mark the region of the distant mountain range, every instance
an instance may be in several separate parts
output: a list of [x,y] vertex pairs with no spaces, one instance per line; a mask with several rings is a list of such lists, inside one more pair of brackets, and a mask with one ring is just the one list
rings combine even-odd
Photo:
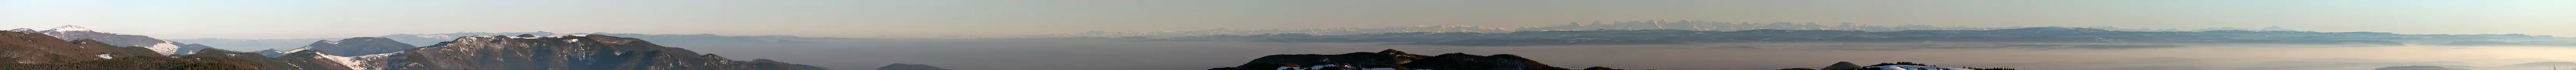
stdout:
[[369,65],[386,65],[382,67],[368,67],[370,68],[394,70],[452,70],[475,69],[514,70],[631,70],[654,69],[703,70],[778,70],[801,69],[823,69],[804,65],[764,62],[760,63],[730,60],[714,54],[701,54],[681,48],[665,47],[641,39],[602,35],[573,34],[569,35],[541,36],[523,34],[515,36],[486,35],[461,37],[456,40],[409,50],[401,53],[381,54],[388,58],[364,64]]
[[1909,62],[1883,63],[1865,66],[1857,65],[1850,62],[1838,62],[1820,69],[1800,68],[1777,69],[1780,70],[2017,70],[2019,69],[2007,68],[1983,68],[1961,67],[1941,67],[1939,66],[1926,64]]
[[1417,45],[1492,46],[1536,45],[1644,44],[1728,43],[1765,42],[1854,42],[1887,43],[1961,42],[1970,43],[2060,43],[2083,44],[2194,44],[2227,45],[2396,45],[2439,43],[2462,41],[2576,41],[2572,39],[2552,36],[2539,36],[2515,34],[2463,35],[2435,35],[2401,34],[2378,32],[2317,32],[2295,31],[2239,31],[2231,30],[2184,32],[2176,31],[2168,32],[2120,31],[2087,28],[2065,27],[2033,27],[2029,28],[1982,30],[1936,30],[1870,31],[1834,30],[1756,30],[1720,31],[1657,29],[1653,30],[1593,30],[1571,31],[1524,31],[1497,33],[1469,32],[1420,32],[1338,35],[1322,35],[1295,33],[1249,35],[1220,35],[1179,37],[1155,39],[1165,41],[1247,41],[1270,42],[1351,42]]
[[[177,43],[164,40],[154,39],[139,35],[124,35],[87,31],[75,26],[66,26],[55,30],[35,31],[28,29],[18,29],[0,33],[0,47],[0,51],[11,54],[0,54],[1,69],[60,70],[829,70],[819,67],[758,59],[751,61],[736,61],[712,54],[700,54],[686,49],[657,45],[644,39],[592,34],[567,34],[548,36],[521,34],[516,36],[484,35],[462,36],[424,46],[415,47],[392,38],[360,37],[335,40],[314,40],[298,49],[286,50],[266,50],[255,52],[242,52],[211,48],[200,48],[189,50],[160,45],[172,45]],[[117,46],[132,44],[157,44],[148,46]],[[120,43],[108,40],[133,42]],[[75,34],[71,35],[54,35],[50,34]]]
[[[624,33],[602,33],[598,32],[590,33],[558,33],[552,32],[539,31],[535,32],[468,32],[433,34],[395,34],[379,36],[375,36],[372,38],[383,38],[407,44],[418,46],[429,45],[443,42],[465,36],[490,35],[519,35],[523,34],[544,36],[545,35],[566,35],[575,34],[608,35],[639,38],[649,41],[664,42],[668,44],[746,44],[769,43],[803,43],[814,40],[854,40],[863,38],[812,37],[791,36],[781,35],[751,36],[732,36],[708,34],[646,34]],[[216,48],[235,49],[272,49],[295,48],[299,46],[303,46],[314,41],[321,41],[334,40],[339,38],[318,38],[296,39],[234,39],[203,38],[199,39],[178,39],[173,41],[199,43],[207,43],[204,45],[219,46]]]
[[2530,63],[2523,63],[2506,65],[2496,66],[2487,66],[2483,67],[2475,66],[2446,65],[2438,66],[2397,66],[2378,68],[2372,70],[2553,70],[2576,69],[2576,62],[2532,62]]
[[874,70],[952,70],[954,69],[949,69],[941,68],[933,66],[920,64],[906,64],[899,63],[895,64],[890,64],[886,66],[879,67]]
[[[1586,30],[1653,30],[1660,29],[1714,31],[1766,30],[1838,30],[1861,31],[1894,31],[1917,30],[1985,30],[2027,28],[2021,26],[1999,27],[1936,26],[1930,25],[1874,25],[1849,23],[1829,24],[1778,22],[1763,23],[1757,22],[1726,22],[1681,20],[1677,21],[1661,20],[1648,20],[1646,21],[1592,22],[1588,23],[1572,22],[1562,25],[1531,27],[1497,27],[1460,25],[1438,26],[1382,27],[1353,27],[1331,28],[1297,29],[1229,29],[1223,28],[1204,30],[1178,31],[1127,31],[1123,32],[1111,31],[1092,31],[1086,32],[1053,34],[1018,36],[1022,38],[1058,38],[1081,37],[1162,37],[1200,36],[1217,35],[1248,35],[1293,33],[1323,35],[1340,35],[1390,33],[1432,32],[1438,33],[1451,32],[1477,32],[1484,33],[1530,31],[1563,31]],[[2299,31],[2291,29],[2278,27],[2254,28],[2214,28],[2192,29],[2163,29],[2106,27],[2086,27],[2090,28],[2101,29],[2116,31],[2152,31],[2156,32],[2169,31],[2214,31],[2223,30],[2246,31]]]
[[327,40],[321,41],[317,41],[309,45],[289,50],[283,50],[271,49],[256,51],[255,53],[266,55],[271,55],[267,57],[276,57],[283,56],[287,53],[293,53],[301,51],[311,51],[336,52],[326,55],[343,56],[359,56],[375,54],[393,53],[411,49],[416,47],[409,44],[405,44],[400,42],[384,38],[368,37],[357,37],[355,38],[342,39],[338,41],[331,41]]
[[2531,41],[2513,42],[2491,41],[2468,41],[2452,42],[2438,44],[2445,46],[2559,46],[2576,47],[2576,40],[2558,40],[2554,41]]
[[205,45],[184,43],[173,41],[154,38],[148,36],[134,35],[130,35],[93,31],[88,28],[77,26],[66,25],[47,30],[38,31],[36,30],[23,28],[9,30],[13,32],[40,33],[65,40],[89,39],[121,46],[140,46],[148,48],[158,53],[167,55],[192,53],[200,49],[213,48]]
[[[1395,50],[1389,49],[1376,52],[1357,52],[1331,55],[1315,54],[1271,55],[1254,59],[1242,65],[1231,67],[1212,68],[1206,70],[1576,70],[1566,68],[1550,66],[1537,61],[1510,54],[1476,55],[1461,53],[1451,53],[1432,56],[1411,54]],[[1579,70],[1626,70],[1603,67],[1590,67]]]
[[0,55],[0,69],[21,70],[241,70],[264,69],[261,65],[240,59],[233,59],[226,57],[197,57],[189,56],[173,57],[164,55],[163,51],[149,47],[131,46],[120,46],[94,39],[86,39],[64,40],[42,33],[31,33],[32,31],[14,31],[0,32],[0,53],[8,53]]

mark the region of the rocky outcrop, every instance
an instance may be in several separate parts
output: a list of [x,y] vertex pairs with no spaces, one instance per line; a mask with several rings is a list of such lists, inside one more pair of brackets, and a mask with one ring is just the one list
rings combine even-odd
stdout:
[[[1352,69],[1369,70],[1414,70],[1419,69],[1442,70],[1575,70],[1551,66],[1515,55],[1505,54],[1498,54],[1489,56],[1460,53],[1452,53],[1425,57],[1425,55],[1408,54],[1400,51],[1390,49],[1377,52],[1359,52],[1331,55],[1311,54],[1277,55],[1265,56],[1235,67],[1213,68],[1208,70],[1348,70]],[[1605,67],[1591,67],[1584,70],[1621,70]]]
[[907,64],[895,63],[897,64],[892,64],[874,69],[877,70],[951,70],[953,69],[948,69],[940,68],[932,66],[920,64]]

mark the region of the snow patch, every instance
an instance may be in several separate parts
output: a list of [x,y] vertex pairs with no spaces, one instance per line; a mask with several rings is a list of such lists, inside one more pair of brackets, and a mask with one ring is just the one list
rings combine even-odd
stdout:
[[572,42],[578,42],[581,40],[579,39],[566,39],[565,41],[569,43]]
[[165,42],[152,45],[150,47],[146,47],[157,52],[161,54],[175,54],[176,51],[179,47],[176,45],[172,43],[176,43],[168,40],[167,40],[161,40]]
[[112,54],[100,54],[95,56],[105,59],[112,59],[114,58],[110,55]]

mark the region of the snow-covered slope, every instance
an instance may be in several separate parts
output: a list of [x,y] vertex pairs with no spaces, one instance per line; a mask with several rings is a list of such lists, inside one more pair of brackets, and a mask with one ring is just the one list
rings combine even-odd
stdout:
[[350,57],[339,56],[329,55],[325,55],[315,54],[318,56],[317,58],[328,60],[337,63],[337,65],[340,65],[346,67],[351,69],[349,70],[363,70],[366,68],[361,68],[361,61],[352,60]]
[[391,56],[399,54],[402,52],[396,52],[394,53],[378,54],[359,56],[351,56],[341,59],[346,61],[340,63],[343,63],[350,66],[350,68],[357,70],[380,70],[384,69],[382,65],[386,65],[386,62],[380,62],[391,58],[387,58]]
[[386,54],[378,54],[359,56],[345,56],[323,55],[317,55],[319,59],[324,59],[328,60],[337,64],[348,68],[351,70],[376,70],[380,69],[382,62],[376,62],[385,59],[389,56],[394,55],[399,53],[390,53]]
[[308,63],[310,64],[298,65],[288,65],[291,66],[319,66],[317,67],[303,67],[291,68],[293,69],[316,70],[383,70],[383,66],[384,62],[378,62],[385,60],[389,56],[396,55],[398,54],[378,54],[358,56],[345,56],[327,55],[334,52],[318,51],[310,51],[302,49],[297,50],[288,50],[296,52],[283,57],[274,57],[284,60],[290,64]]

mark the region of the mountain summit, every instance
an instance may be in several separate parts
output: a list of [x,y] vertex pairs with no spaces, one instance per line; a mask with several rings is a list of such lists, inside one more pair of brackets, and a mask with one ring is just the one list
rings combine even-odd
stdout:
[[64,25],[66,26],[61,26],[54,28],[50,30],[45,30],[48,31],[92,31],[87,28],[82,27],[73,25]]

